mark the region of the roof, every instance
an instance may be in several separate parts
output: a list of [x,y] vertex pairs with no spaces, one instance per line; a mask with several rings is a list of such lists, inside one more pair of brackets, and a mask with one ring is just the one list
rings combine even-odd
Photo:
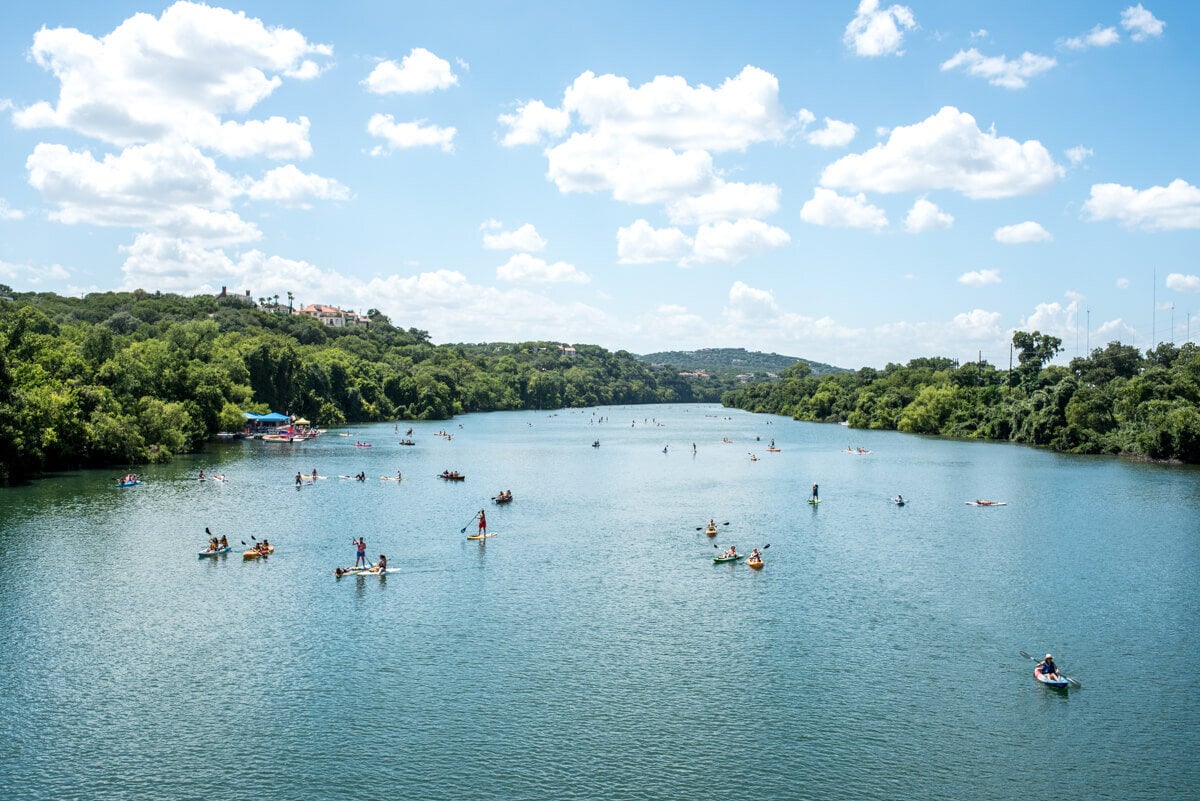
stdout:
[[283,422],[290,421],[290,416],[272,412],[265,415],[260,415],[243,411],[243,417],[248,420],[252,420],[269,423],[274,422]]

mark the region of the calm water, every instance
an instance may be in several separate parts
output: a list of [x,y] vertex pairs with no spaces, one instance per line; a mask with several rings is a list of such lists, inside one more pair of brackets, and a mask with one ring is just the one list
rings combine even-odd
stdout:
[[[1200,471],[817,425],[705,406],[680,405],[477,415],[414,425],[415,447],[401,447],[390,424],[299,445],[235,444],[169,466],[147,468],[139,488],[114,490],[110,472],[70,474],[0,493],[0,799],[1025,799],[1178,799],[1198,797],[1200,740]],[[711,563],[714,542],[696,529],[711,517],[723,524],[717,545],[769,546],[763,571]],[[352,563],[358,534],[402,572],[385,578],[333,578],[333,567]],[[1036,686],[1020,649],[1054,656],[1085,688],[1064,693]],[[206,525],[239,545],[231,557],[198,560]],[[480,545],[459,533],[481,506],[498,536]],[[237,551],[252,535],[277,544],[269,561],[244,563]],[[293,476],[314,469],[332,478],[296,490]],[[225,473],[227,484],[195,481],[199,467]],[[1005,508],[965,507],[977,496],[1007,501]],[[434,477],[447,467],[469,476],[454,485]],[[495,508],[489,498],[510,487],[516,502]],[[815,480],[824,501],[815,509],[804,503]],[[336,479],[361,470],[371,478],[363,483]],[[898,491],[911,501],[901,509],[887,500]],[[870,448],[870,455],[846,455],[847,444]],[[377,480],[400,469],[404,482]]]

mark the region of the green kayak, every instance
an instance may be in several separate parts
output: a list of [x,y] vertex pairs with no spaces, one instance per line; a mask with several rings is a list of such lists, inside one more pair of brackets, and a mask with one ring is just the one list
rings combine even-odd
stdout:
[[733,556],[728,556],[722,555],[713,557],[714,563],[721,563],[738,561],[746,557],[744,554],[737,554]]

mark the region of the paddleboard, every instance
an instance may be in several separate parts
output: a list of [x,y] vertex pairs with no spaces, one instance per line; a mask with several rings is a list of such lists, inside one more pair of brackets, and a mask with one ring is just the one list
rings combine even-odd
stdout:
[[1008,504],[1005,502],[994,502],[980,503],[969,501],[964,503],[966,505],[978,507],[1005,506]]
[[335,576],[339,577],[346,576],[381,576],[400,572],[400,568],[389,568],[383,571],[364,569],[355,569],[343,570],[340,574],[335,570]]
[[486,534],[479,534],[467,535],[467,540],[481,540],[497,536],[497,532],[490,532]]
[[405,479],[401,478],[385,476],[381,476],[379,480],[388,481],[401,481]]
[[821,502],[820,499],[811,499],[807,501],[808,504],[813,505],[819,504]]

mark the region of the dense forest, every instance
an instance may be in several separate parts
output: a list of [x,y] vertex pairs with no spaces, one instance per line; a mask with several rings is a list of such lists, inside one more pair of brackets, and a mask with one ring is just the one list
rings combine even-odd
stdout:
[[715,377],[731,379],[739,375],[750,375],[757,379],[766,379],[770,373],[776,375],[799,360],[807,363],[812,375],[822,375],[841,371],[838,367],[774,353],[751,352],[741,348],[705,348],[691,351],[671,351],[651,353],[637,356],[639,360],[653,364],[661,364],[688,371],[702,370]]
[[241,431],[244,411],[291,413],[323,426],[396,419],[444,419],[462,412],[639,403],[718,401],[724,383],[680,377],[673,371],[653,369],[624,351],[610,352],[597,346],[575,345],[573,353],[556,342],[474,345],[432,345],[426,331],[399,328],[375,309],[368,312],[369,325],[333,328],[281,306],[237,297],[187,296],[144,292],[91,294],[79,299],[47,293],[17,293],[0,286],[0,484],[61,468],[168,461],[173,454],[194,451],[220,431]]
[[922,358],[878,370],[869,368],[823,376],[811,375],[803,362],[788,368],[778,382],[748,385],[721,397],[725,405],[756,412],[782,413],[804,421],[847,421],[852,427],[1026,443],[1074,453],[1128,454],[1153,459],[1200,463],[1200,350],[1193,342],[1178,346],[1164,342],[1146,353],[1115,341],[1063,366],[1049,364],[1061,350],[1061,340],[1046,334],[1017,331],[1012,338],[1019,365],[1010,371],[1002,371],[985,362],[960,364],[945,358]]

